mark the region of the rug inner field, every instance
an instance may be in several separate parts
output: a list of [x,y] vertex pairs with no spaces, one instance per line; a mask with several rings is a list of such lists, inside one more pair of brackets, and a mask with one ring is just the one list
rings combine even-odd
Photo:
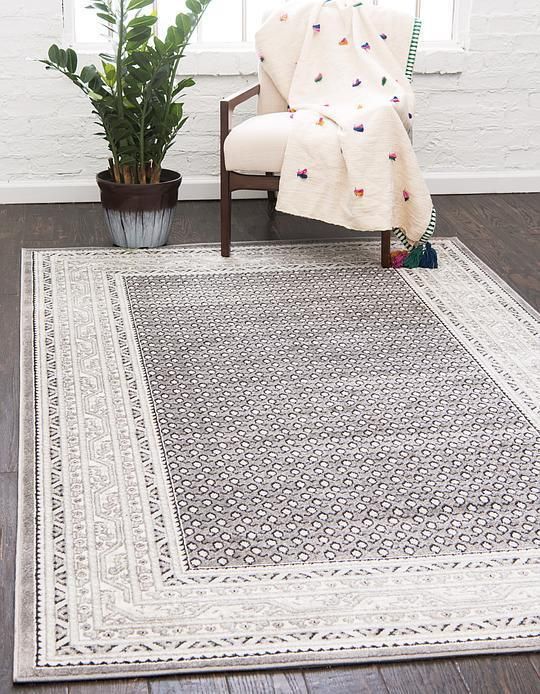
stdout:
[[527,501],[538,435],[526,418],[396,272],[381,274],[377,268],[359,270],[334,268],[293,273],[269,272],[262,274],[126,277],[128,296],[181,525],[190,569],[432,555],[533,547],[538,531]]

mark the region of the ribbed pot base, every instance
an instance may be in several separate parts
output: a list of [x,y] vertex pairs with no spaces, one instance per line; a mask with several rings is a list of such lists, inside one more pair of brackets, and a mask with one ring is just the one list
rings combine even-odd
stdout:
[[165,208],[160,210],[146,211],[120,211],[104,208],[105,217],[114,245],[126,248],[152,248],[166,245],[174,215],[175,208]]

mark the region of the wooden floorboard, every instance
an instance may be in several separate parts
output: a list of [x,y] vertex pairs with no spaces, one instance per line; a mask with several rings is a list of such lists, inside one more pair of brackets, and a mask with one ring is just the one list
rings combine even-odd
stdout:
[[91,682],[71,683],[67,686],[69,694],[148,694],[149,690],[149,683],[147,679],[128,679],[124,680],[109,681],[98,683]]
[[309,694],[326,694],[330,692],[338,692],[342,694],[388,694],[388,689],[378,666],[374,665],[363,665],[365,666],[316,668],[305,671],[304,675]]
[[0,295],[0,438],[0,472],[16,471],[17,467],[18,439],[18,407],[12,406],[18,402],[19,376],[19,297],[15,295]]
[[447,659],[439,660],[390,663],[381,666],[381,674],[389,692],[393,694],[416,694],[421,691],[432,694],[471,694],[454,662]]
[[229,694],[307,694],[307,690],[304,678],[301,671],[296,670],[280,671],[249,673],[243,673],[232,675],[226,677]]
[[[92,204],[0,206],[0,578],[0,694],[27,692],[34,694],[392,694],[522,694],[540,693],[540,654],[527,654],[475,657],[298,670],[92,682],[14,686],[11,682],[13,630],[14,567],[15,555],[18,383],[19,260],[21,248],[109,246],[100,207]],[[539,265],[540,245],[540,194],[440,196],[434,199],[439,215],[438,235],[457,236],[489,266],[499,274],[534,307],[540,307]],[[265,200],[248,200],[233,203],[233,241],[294,240],[356,238],[356,234],[317,222],[278,214],[269,216]],[[170,243],[217,243],[219,212],[217,202],[180,202]]]
[[490,694],[495,691],[504,694],[531,694],[540,692],[540,681],[528,654],[514,654],[516,655],[485,656],[478,658],[472,658],[456,659],[456,666],[461,676],[471,692],[475,694]]
[[217,694],[229,694],[226,675],[209,675],[203,678],[199,676],[169,677],[154,679],[149,681],[149,690],[150,694],[209,694],[209,692]]

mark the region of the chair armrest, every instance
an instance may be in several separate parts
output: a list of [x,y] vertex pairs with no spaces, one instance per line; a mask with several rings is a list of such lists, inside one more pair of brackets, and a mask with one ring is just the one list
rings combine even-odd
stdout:
[[258,83],[248,88],[241,91],[237,92],[226,98],[222,99],[221,103],[224,103],[228,105],[229,109],[234,110],[235,107],[240,104],[259,94],[260,92],[260,84]]
[[260,93],[260,85],[258,83],[248,88],[233,94],[229,97],[225,98],[220,101],[220,120],[221,144],[223,144],[231,129],[231,117],[234,110],[238,105],[247,101]]

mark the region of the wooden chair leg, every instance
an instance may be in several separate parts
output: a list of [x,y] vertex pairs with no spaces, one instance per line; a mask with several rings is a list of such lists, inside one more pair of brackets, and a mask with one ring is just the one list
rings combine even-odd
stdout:
[[[268,211],[271,216],[275,211],[275,208],[277,200],[276,192],[269,189],[268,194]],[[273,176],[275,175],[271,172],[266,172],[266,176]]]
[[221,220],[221,253],[222,257],[229,257],[231,252],[231,215],[232,197],[230,187],[230,178],[228,172],[223,172],[221,178],[221,200],[220,204]]
[[383,268],[388,268],[392,267],[391,258],[391,231],[383,231],[381,241],[381,264]]

